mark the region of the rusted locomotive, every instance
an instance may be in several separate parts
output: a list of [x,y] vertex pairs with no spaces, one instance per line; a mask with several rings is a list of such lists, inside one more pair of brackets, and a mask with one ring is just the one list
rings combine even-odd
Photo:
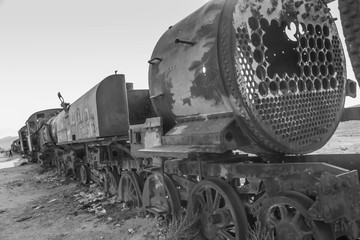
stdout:
[[24,125],[18,132],[19,138],[19,142],[22,155],[23,154],[32,162],[42,162],[43,156],[41,156],[47,152],[41,147],[42,145],[41,140],[39,135],[39,131],[44,124],[45,124],[48,119],[58,114],[62,109],[60,108],[53,109],[49,109],[36,112],[31,115],[27,120]]
[[[299,239],[332,240],[357,239],[360,235],[360,185],[355,163],[360,155],[304,155],[320,148],[328,141],[336,129],[341,118],[346,96],[356,96],[356,82],[347,79],[344,52],[334,21],[326,4],[331,1],[313,0],[213,0],[166,31],[157,44],[149,61],[149,90],[134,90],[121,74],[110,75],[72,104],[66,104],[60,94],[63,111],[47,120],[38,130],[42,145],[41,151],[44,161],[56,163],[61,173],[78,177],[84,185],[91,180],[102,183],[109,194],[117,194],[126,203],[154,213],[178,216],[185,207],[188,214],[199,214],[200,231],[205,239],[247,239],[248,228],[259,222],[278,240]],[[360,10],[357,1],[342,0],[342,4],[353,4],[354,9]],[[347,38],[348,47],[353,48],[359,38]],[[349,24],[358,19],[358,10]]]
[[11,148],[9,148],[13,151],[12,152],[16,153],[20,153],[21,150],[20,141],[21,140],[17,139],[13,141],[11,145]]

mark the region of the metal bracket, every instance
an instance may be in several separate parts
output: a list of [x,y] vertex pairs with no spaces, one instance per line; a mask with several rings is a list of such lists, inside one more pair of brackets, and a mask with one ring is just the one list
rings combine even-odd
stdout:
[[162,59],[163,58],[155,57],[153,58],[147,62],[152,65],[156,65],[160,63],[162,60]]
[[187,44],[193,46],[197,43],[195,42],[193,42],[184,40],[176,39],[175,42],[177,45],[178,43]]

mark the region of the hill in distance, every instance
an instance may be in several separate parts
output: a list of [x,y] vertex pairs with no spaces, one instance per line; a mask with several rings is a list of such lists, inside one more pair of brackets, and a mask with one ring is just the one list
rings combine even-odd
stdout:
[[13,141],[17,139],[19,137],[13,136],[10,136],[2,138],[0,140],[0,148],[5,150],[9,150]]

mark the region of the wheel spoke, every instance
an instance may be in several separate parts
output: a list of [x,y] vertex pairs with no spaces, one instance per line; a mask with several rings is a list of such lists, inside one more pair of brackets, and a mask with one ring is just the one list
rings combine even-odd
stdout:
[[266,227],[270,233],[273,232],[276,240],[287,240],[291,239],[308,240],[319,240],[321,239],[334,240],[333,236],[329,232],[331,228],[330,224],[322,223],[321,228],[311,219],[307,217],[307,210],[313,205],[313,200],[304,194],[295,192],[289,192],[282,195],[272,197],[265,202],[259,211],[258,220],[261,221],[263,227]]
[[204,238],[205,239],[228,240],[243,240],[247,239],[247,233],[248,225],[246,213],[243,205],[236,192],[228,183],[221,179],[211,178],[197,183],[190,194],[188,205],[188,214],[198,214],[200,217],[200,231]]
[[132,184],[131,180],[129,177],[127,180],[127,189],[130,189]]
[[294,216],[291,220],[291,223],[294,223],[292,224],[296,223],[300,223],[300,219],[301,215],[300,211],[296,210],[296,212]]
[[137,176],[136,178],[136,173],[132,172],[125,172],[127,171],[123,172],[120,180],[119,189],[119,196],[122,196],[122,201],[126,202],[132,206],[135,207],[139,207],[141,204],[141,191],[139,187],[139,184]]
[[278,204],[278,207],[280,211],[281,217],[281,221],[288,221],[290,220],[289,213],[285,205],[284,204],[280,204],[279,206]]
[[219,208],[220,200],[221,195],[220,194],[217,190],[214,198],[213,207],[213,209],[215,209]]
[[206,202],[204,197],[203,194],[199,193],[198,193],[192,197],[196,198],[195,199],[195,202],[199,203],[201,208],[202,209],[197,209],[203,211],[206,209]]
[[280,220],[274,216],[272,215],[267,218],[267,222],[274,226],[277,226],[279,224]]
[[128,190],[130,196],[136,196],[136,191],[134,187],[133,186],[131,190]]
[[227,232],[225,228],[223,228],[218,231],[218,232],[220,236],[226,239],[232,240],[233,239],[235,240],[235,237],[231,234],[228,232]]
[[206,197],[207,209],[209,212],[213,212],[215,209],[213,207],[214,203],[213,202],[212,194],[212,190],[211,188],[207,188],[205,191],[206,193]]

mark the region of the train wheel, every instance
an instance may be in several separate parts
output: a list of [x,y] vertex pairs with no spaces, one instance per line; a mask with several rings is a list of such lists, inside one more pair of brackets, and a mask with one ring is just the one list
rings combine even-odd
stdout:
[[81,183],[85,185],[89,183],[90,181],[90,171],[88,166],[86,165],[81,165],[80,170],[80,179]]
[[131,172],[126,171],[122,172],[120,180],[118,189],[118,193],[120,200],[133,207],[140,207],[141,205],[141,200],[142,192],[140,186],[141,186],[139,177],[136,173],[132,172]]
[[107,170],[106,177],[107,191],[111,196],[117,195],[118,186],[118,182],[117,177],[114,173],[114,172],[109,170],[108,172]]
[[200,221],[200,233],[207,239],[219,239],[242,240],[247,239],[248,225],[246,213],[243,205],[237,194],[233,188],[223,180],[215,178],[211,178],[197,183],[190,193],[187,211],[190,216],[194,214],[199,215]]
[[329,225],[322,222],[318,222],[311,219],[306,213],[313,203],[311,199],[300,193],[294,192],[290,192],[269,199],[265,202],[260,210],[259,216],[258,218],[262,226],[266,228],[275,240],[333,240],[334,238],[331,233],[331,229]]
[[147,177],[146,181],[144,185],[142,197],[142,201],[144,210],[147,210],[153,212],[167,215],[171,217],[175,217],[179,215],[181,210],[181,206],[180,199],[175,186],[170,177],[166,175],[162,175],[161,173],[154,173]]

